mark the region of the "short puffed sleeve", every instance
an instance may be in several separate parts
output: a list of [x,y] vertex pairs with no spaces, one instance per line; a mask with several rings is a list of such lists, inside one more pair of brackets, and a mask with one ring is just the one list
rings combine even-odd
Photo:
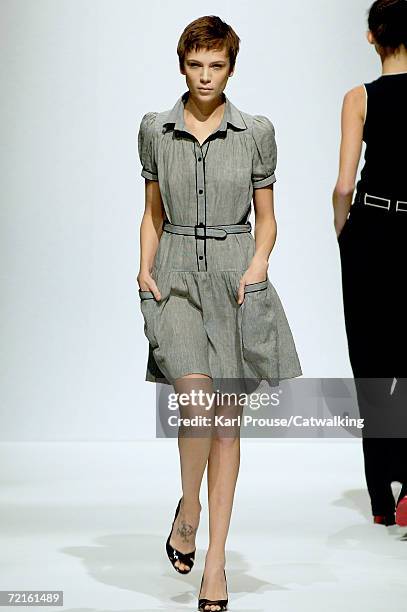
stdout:
[[254,189],[268,186],[276,181],[275,172],[277,157],[277,148],[275,138],[275,132],[273,124],[267,117],[259,115],[254,115],[253,120],[252,132],[254,143],[254,149],[252,171],[252,183]]
[[142,118],[140,125],[138,136],[138,150],[142,168],[141,174],[144,178],[157,181],[158,179],[157,169],[155,157],[154,136],[154,125],[157,114],[157,112],[147,112]]

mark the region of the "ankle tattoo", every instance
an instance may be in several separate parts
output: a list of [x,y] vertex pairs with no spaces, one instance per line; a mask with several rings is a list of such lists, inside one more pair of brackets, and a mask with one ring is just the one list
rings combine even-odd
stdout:
[[182,520],[177,528],[177,534],[179,534],[185,542],[189,541],[190,537],[195,535],[198,529],[194,527],[186,522]]

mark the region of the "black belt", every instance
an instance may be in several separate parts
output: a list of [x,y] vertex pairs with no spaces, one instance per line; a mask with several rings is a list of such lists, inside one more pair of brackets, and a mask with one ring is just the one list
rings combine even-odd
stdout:
[[250,222],[242,224],[232,224],[211,226],[201,223],[194,225],[176,225],[164,220],[163,225],[163,231],[176,234],[183,235],[193,236],[198,239],[214,238],[223,239],[227,238],[227,234],[232,234],[250,232],[252,227]]
[[360,191],[356,193],[354,205],[361,206],[366,206],[380,208],[392,212],[407,212],[407,201],[400,200],[393,198],[387,198],[380,196],[373,195],[363,191]]

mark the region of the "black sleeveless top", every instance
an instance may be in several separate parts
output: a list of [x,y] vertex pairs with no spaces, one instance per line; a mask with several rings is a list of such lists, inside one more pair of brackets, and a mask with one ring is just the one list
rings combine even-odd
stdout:
[[365,155],[365,163],[361,173],[361,177],[357,184],[357,190],[381,197],[392,198],[407,201],[407,164],[406,160],[407,132],[407,73],[395,73],[382,76],[372,82],[364,84],[367,94],[367,109],[363,135],[363,140],[366,144]]

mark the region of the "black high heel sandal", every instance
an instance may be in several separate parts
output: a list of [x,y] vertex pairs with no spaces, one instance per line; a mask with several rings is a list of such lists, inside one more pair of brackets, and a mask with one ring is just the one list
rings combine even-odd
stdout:
[[[166,542],[166,549],[168,557],[171,563],[176,571],[182,574],[188,574],[191,570],[194,564],[196,548],[191,552],[187,553],[182,553],[170,545],[170,539],[174,524],[179,512],[182,496],[178,503],[171,529],[171,530]],[[181,569],[175,565],[176,561],[189,566],[189,569]]]
[[[218,606],[221,608],[216,612],[223,612],[228,610],[227,606],[228,604],[228,597],[227,584],[226,575],[224,570],[225,581],[226,585],[226,593],[227,597],[223,600],[211,600],[204,598],[200,599],[198,596],[198,610],[202,612],[209,612],[209,610],[205,610],[205,606]],[[202,575],[200,591],[199,594],[200,595],[202,589],[203,579]]]

